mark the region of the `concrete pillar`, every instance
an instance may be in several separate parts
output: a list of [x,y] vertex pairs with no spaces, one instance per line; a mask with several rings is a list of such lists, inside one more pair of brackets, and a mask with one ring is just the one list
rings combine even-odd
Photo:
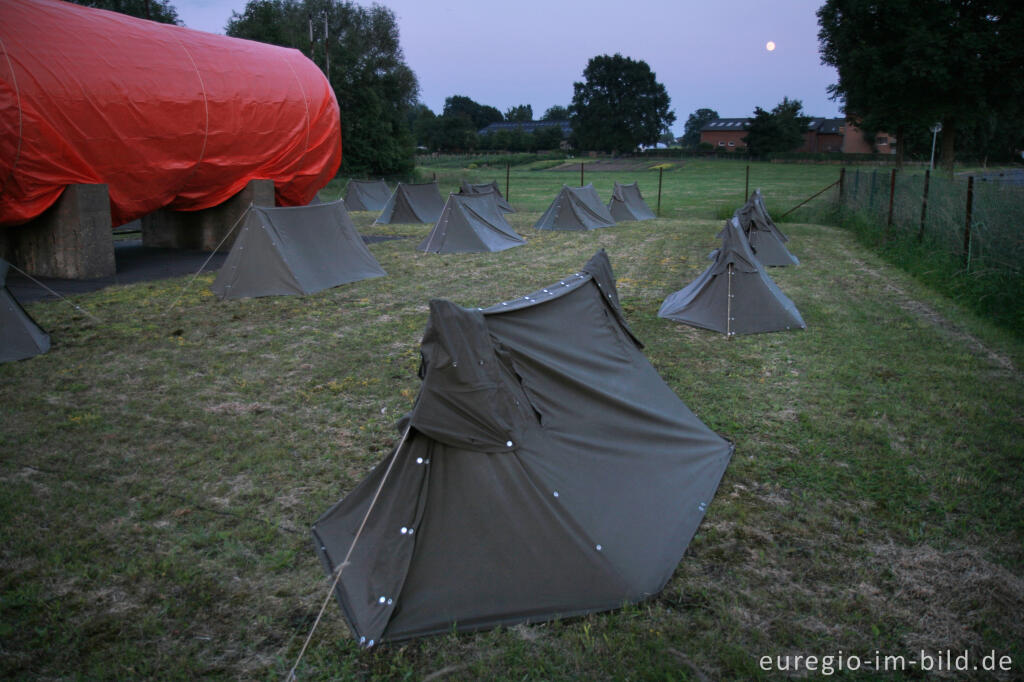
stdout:
[[24,225],[0,229],[0,255],[32,275],[72,279],[87,279],[115,275],[115,262],[108,188],[106,184],[75,184],[67,186],[58,201],[37,218]]
[[[217,206],[197,211],[176,211],[161,209],[142,218],[142,241],[145,246],[213,251],[223,241],[219,251],[226,251],[230,249],[240,229],[236,224],[239,218],[251,204],[271,207],[275,205],[273,180],[251,180],[242,191]],[[225,241],[225,236],[234,226],[234,230]]]

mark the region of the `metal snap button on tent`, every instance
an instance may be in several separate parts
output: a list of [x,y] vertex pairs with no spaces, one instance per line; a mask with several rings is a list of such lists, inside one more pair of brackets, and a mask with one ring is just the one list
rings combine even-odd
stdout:
[[513,442],[510,440],[506,442],[506,446],[508,447],[512,447],[513,446]]
[[384,596],[380,596],[378,600],[379,603],[381,604],[385,604],[387,600],[388,599]]
[[553,497],[558,498],[559,496],[559,492],[557,491],[553,491]]
[[417,465],[418,464],[422,464],[424,461],[422,457],[418,457],[416,460]]
[[602,545],[599,544],[595,546],[597,551],[602,551]]
[[408,528],[403,526],[400,530],[400,533],[404,535],[405,533],[406,535],[409,531],[409,529]]
[[363,637],[360,637],[360,644],[364,644],[366,641],[366,640],[365,636],[361,636]]

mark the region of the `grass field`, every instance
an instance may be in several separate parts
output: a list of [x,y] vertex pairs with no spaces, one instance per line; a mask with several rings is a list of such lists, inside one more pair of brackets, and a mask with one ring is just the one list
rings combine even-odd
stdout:
[[[328,589],[307,533],[312,522],[367,474],[397,440],[393,425],[417,395],[418,344],[431,297],[482,307],[535,289],[579,268],[600,247],[608,250],[628,321],[660,374],[697,416],[736,445],[735,455],[694,541],[663,592],[646,602],[603,614],[466,635],[453,634],[361,651],[351,642],[337,605],[332,602],[298,671],[299,679],[741,679],[785,677],[759,668],[761,656],[855,654],[866,664],[849,678],[869,678],[876,657],[968,650],[975,665],[989,652],[1012,657],[1012,670],[996,677],[1017,680],[1024,674],[1024,376],[1024,342],[954,306],[866,250],[846,231],[800,221],[784,226],[802,266],[769,271],[807,320],[807,331],[727,338],[656,318],[661,300],[700,273],[721,223],[719,213],[742,200],[745,164],[688,162],[665,172],[661,219],[585,233],[538,233],[530,228],[562,183],[578,184],[577,172],[519,169],[512,171],[513,224],[529,242],[499,254],[437,256],[413,250],[430,226],[372,226],[373,214],[352,215],[362,233],[406,237],[369,246],[389,275],[307,296],[220,302],[207,289],[214,275],[204,273],[169,313],[187,278],[115,287],[74,299],[101,323],[60,302],[32,304],[27,310],[53,336],[53,350],[32,360],[0,366],[0,676],[6,679],[284,679]],[[835,167],[762,164],[751,168],[751,188],[760,186],[775,214],[835,180]],[[637,181],[653,206],[658,172],[588,173],[602,197],[614,181]],[[504,169],[434,169],[445,192],[461,179],[504,182]],[[910,666],[895,678],[923,676]],[[972,670],[957,679],[990,677]]]

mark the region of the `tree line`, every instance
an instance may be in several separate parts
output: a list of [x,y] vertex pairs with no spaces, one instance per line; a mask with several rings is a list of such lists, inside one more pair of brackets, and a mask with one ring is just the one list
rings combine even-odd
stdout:
[[847,116],[856,120],[865,131],[886,131],[896,135],[899,158],[928,149],[932,142],[931,128],[940,126],[941,162],[951,173],[956,149],[970,149],[983,156],[1011,157],[1024,147],[1024,129],[1019,124],[1024,108],[1024,4],[1016,0],[827,0],[817,12],[821,61],[837,69],[839,80],[829,88],[831,96],[842,103]]

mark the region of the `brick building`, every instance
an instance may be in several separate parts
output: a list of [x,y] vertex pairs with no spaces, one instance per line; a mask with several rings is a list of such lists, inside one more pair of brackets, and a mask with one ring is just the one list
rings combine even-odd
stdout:
[[[795,151],[809,153],[891,154],[896,152],[895,138],[885,133],[878,133],[873,143],[865,140],[861,130],[851,122],[841,118],[812,118],[804,134],[804,143]],[[743,140],[747,133],[746,128],[752,119],[748,118],[720,118],[706,124],[700,131],[700,142],[711,144],[715,149],[733,151],[746,149],[746,145]]]

